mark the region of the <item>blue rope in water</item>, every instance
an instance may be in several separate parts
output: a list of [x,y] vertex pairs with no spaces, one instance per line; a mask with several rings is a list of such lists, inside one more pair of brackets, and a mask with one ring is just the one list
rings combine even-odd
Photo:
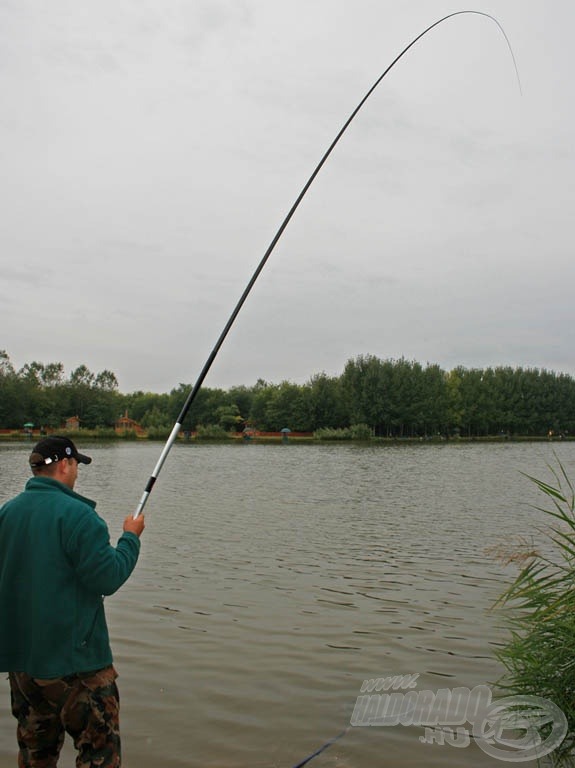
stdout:
[[293,766],[293,768],[301,768],[311,761],[312,759],[316,757],[342,737],[346,734],[350,726],[349,726],[336,736],[325,743],[318,749],[300,762]]

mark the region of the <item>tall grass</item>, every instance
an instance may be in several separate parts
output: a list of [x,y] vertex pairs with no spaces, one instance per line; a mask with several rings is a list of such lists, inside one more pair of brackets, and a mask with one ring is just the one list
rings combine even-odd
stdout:
[[209,425],[198,425],[196,436],[198,440],[227,440],[231,439],[229,433],[224,428],[219,425],[207,424]]
[[314,433],[314,438],[318,440],[362,440],[366,441],[372,439],[373,435],[372,429],[366,424],[358,423],[346,428],[323,428],[317,429]]
[[568,732],[565,739],[552,755],[554,765],[569,768],[575,765],[575,491],[563,467],[559,461],[557,470],[550,466],[553,477],[550,484],[526,475],[545,497],[545,506],[533,505],[549,520],[540,549],[544,551],[531,551],[515,580],[500,598],[497,604],[510,608],[507,618],[511,637],[497,654],[506,671],[498,685],[509,695],[517,694],[539,696],[553,701],[565,714],[568,724]]

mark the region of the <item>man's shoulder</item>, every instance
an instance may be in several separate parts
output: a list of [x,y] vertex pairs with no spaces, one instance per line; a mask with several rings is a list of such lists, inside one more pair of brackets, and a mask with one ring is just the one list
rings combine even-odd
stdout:
[[83,518],[99,517],[95,510],[95,502],[75,492],[52,478],[36,476],[29,479],[23,491],[19,494],[6,502],[0,509],[0,520],[15,520],[39,514],[45,520],[66,519],[68,527]]
[[21,498],[24,494],[22,491],[21,493],[10,499],[6,501],[0,505],[0,519],[14,506],[19,505]]
[[25,488],[19,493],[3,502],[0,506],[0,514],[7,511],[13,507],[18,506],[25,502],[28,497],[27,488],[27,483]]
[[24,492],[18,498],[24,500],[33,498],[37,494],[48,494],[47,498],[53,497],[58,499],[59,504],[64,503],[72,507],[88,507],[94,510],[96,502],[78,493],[57,480],[50,477],[38,476],[34,476],[27,481]]

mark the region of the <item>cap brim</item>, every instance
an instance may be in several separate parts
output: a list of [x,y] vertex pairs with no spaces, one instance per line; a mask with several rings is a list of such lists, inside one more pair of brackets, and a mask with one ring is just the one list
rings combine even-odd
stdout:
[[92,462],[92,458],[82,454],[77,453],[76,457],[75,457],[78,463],[89,464]]

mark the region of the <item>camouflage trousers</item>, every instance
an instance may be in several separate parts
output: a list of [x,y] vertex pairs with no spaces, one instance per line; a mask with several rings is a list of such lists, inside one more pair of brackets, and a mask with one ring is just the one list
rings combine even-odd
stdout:
[[76,768],[118,768],[121,764],[121,754],[119,728],[119,693],[115,682],[117,675],[115,669],[111,666],[94,672],[71,675],[53,680],[35,679],[24,673],[10,673],[12,712],[18,721],[17,734],[19,749],[18,768],[55,768],[67,732],[72,737],[78,753],[76,760]]

